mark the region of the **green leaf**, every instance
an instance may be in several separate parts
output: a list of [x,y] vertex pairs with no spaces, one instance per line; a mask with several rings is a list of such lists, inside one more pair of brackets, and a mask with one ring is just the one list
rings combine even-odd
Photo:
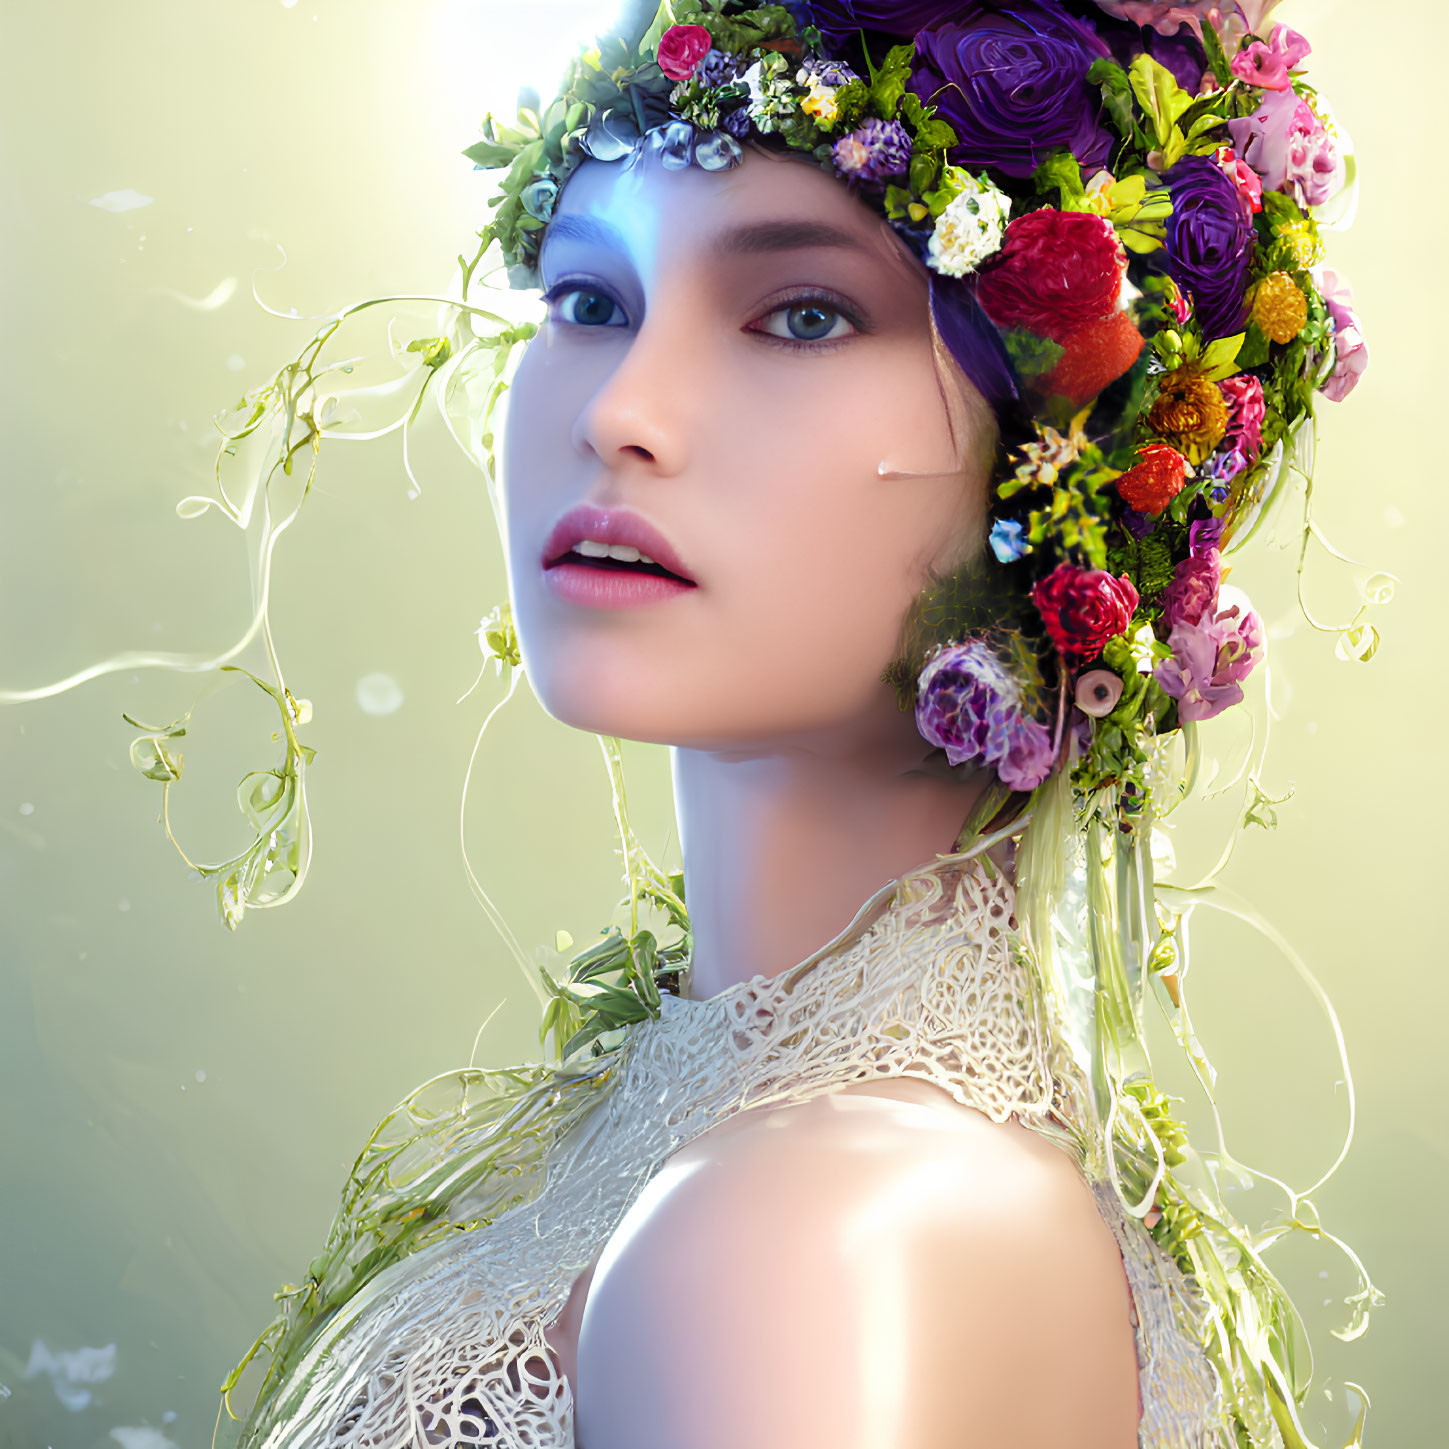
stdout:
[[1088,82],[1101,88],[1104,107],[1113,126],[1124,140],[1130,140],[1137,134],[1138,128],[1133,108],[1132,89],[1126,71],[1113,60],[1100,58],[1093,63],[1088,72]]
[[895,119],[903,97],[906,92],[914,57],[914,44],[892,47],[879,68],[874,74],[870,88],[870,106],[875,115],[884,120]]
[[1083,199],[1085,195],[1081,177],[1081,169],[1074,155],[1068,150],[1056,150],[1040,163],[1033,176],[1033,181],[1039,195],[1055,190],[1059,193],[1061,207],[1069,210],[1069,203]]
[[1241,371],[1237,359],[1246,339],[1246,334],[1240,333],[1229,337],[1216,339],[1202,348],[1197,361],[1197,369],[1208,381],[1220,381]]
[[1220,85],[1226,87],[1230,85],[1233,79],[1228,58],[1225,53],[1220,39],[1213,25],[1209,23],[1201,27],[1201,37],[1209,65]]
[[450,340],[446,337],[416,338],[408,344],[406,351],[421,353],[424,365],[431,369],[436,369],[451,357],[452,347]]
[[1064,354],[1063,346],[1049,338],[1045,338],[1025,329],[1009,329],[1001,334],[1001,339],[1016,371],[1025,379],[1050,373],[1057,365]]
[[1269,360],[1270,340],[1255,323],[1250,321],[1243,336],[1243,340],[1234,360],[1239,370],[1246,370],[1263,365]]
[[1129,74],[1132,90],[1143,110],[1153,121],[1158,147],[1165,148],[1169,145],[1176,123],[1192,103],[1192,98],[1178,84],[1172,73],[1165,67],[1144,53],[1134,58]]

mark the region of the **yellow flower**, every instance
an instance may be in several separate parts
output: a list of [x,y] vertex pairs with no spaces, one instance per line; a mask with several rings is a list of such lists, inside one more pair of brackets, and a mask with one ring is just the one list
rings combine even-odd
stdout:
[[1160,383],[1158,394],[1148,411],[1146,420],[1150,428],[1193,464],[1202,463],[1211,455],[1226,433],[1228,418],[1226,404],[1219,386],[1189,368],[1183,367],[1165,375]]
[[812,79],[809,92],[801,103],[801,109],[823,125],[829,126],[838,119],[839,111],[834,89]]
[[1309,217],[1300,221],[1280,224],[1275,229],[1275,233],[1297,266],[1305,271],[1323,261],[1324,249],[1316,225]]
[[1307,304],[1305,296],[1288,273],[1279,271],[1269,274],[1255,289],[1252,306],[1252,320],[1266,336],[1276,343],[1285,344],[1297,337],[1307,322]]

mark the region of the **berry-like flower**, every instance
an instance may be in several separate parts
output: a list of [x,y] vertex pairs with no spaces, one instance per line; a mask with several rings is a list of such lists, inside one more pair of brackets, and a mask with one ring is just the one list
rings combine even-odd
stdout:
[[959,277],[975,270],[981,263],[1000,249],[1009,218],[1010,199],[985,177],[977,178],[965,172],[955,172],[952,179],[960,181],[962,188],[937,218],[928,243],[927,265],[943,275]]
[[1189,463],[1200,464],[1216,449],[1226,433],[1228,418],[1226,403],[1217,385],[1189,368],[1183,367],[1165,375],[1160,382],[1158,395],[1147,412],[1146,421],[1151,430],[1175,448]]
[[1307,323],[1307,304],[1305,296],[1287,272],[1278,271],[1270,274],[1260,282],[1254,292],[1251,319],[1266,336],[1276,343],[1285,344],[1297,337]]
[[1065,396],[1073,407],[1081,407],[1133,366],[1145,346],[1144,339],[1129,316],[1123,311],[1116,311],[1102,321],[1089,323],[1074,330],[1061,339],[1063,354],[1051,372],[1034,385],[1043,396]]
[[886,121],[873,118],[835,142],[831,153],[837,172],[850,179],[865,182],[878,182],[908,171],[911,153],[911,138],[899,121]]
[[1164,444],[1150,444],[1140,450],[1141,461],[1121,474],[1115,481],[1118,494],[1128,506],[1139,512],[1150,515],[1162,512],[1184,487],[1187,470],[1186,460],[1174,449]]

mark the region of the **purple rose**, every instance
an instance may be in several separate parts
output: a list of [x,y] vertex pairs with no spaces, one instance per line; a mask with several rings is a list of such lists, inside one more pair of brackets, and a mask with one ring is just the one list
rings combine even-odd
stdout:
[[916,35],[917,59],[910,86],[955,129],[960,143],[949,154],[955,163],[969,167],[990,167],[1011,176],[1028,177],[1052,150],[1067,147],[1088,172],[1102,167],[1109,156],[1112,138],[1101,123],[1100,93],[1086,78],[1092,63],[1110,52],[1092,29],[1044,0],[963,0],[951,8],[952,17]]
[[1188,155],[1163,174],[1170,189],[1173,212],[1166,225],[1166,247],[1170,273],[1181,289],[1190,295],[1206,341],[1232,335],[1242,328],[1246,315],[1245,295],[1253,242],[1253,229],[1232,179],[1212,159]]
[[803,0],[798,9],[805,23],[815,25],[833,48],[844,37],[854,38],[859,29],[872,30],[903,38],[914,36],[917,31],[952,15],[959,7],[959,0]]

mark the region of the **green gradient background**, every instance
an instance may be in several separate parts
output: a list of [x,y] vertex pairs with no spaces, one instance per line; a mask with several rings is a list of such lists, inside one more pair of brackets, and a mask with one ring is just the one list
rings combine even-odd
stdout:
[[[413,1084],[467,1059],[486,1016],[477,1059],[499,1064],[536,1055],[536,1004],[467,891],[457,848],[459,783],[493,683],[455,707],[480,663],[472,629],[504,591],[499,549],[479,480],[435,428],[420,441],[423,497],[409,501],[395,441],[334,452],[277,565],[278,639],[293,690],[314,700],[316,866],[301,899],[228,935],[154,823],[159,793],[129,769],[122,709],[164,719],[192,702],[196,681],[124,675],[0,715],[0,1378],[0,1447],[115,1445],[112,1427],[150,1424],[187,1449],[210,1442],[218,1383],[270,1314],[270,1294],[320,1247],[345,1167],[377,1118]],[[475,6],[452,0],[135,0],[53,0],[0,16],[0,182],[5,200],[0,480],[0,686],[34,685],[122,648],[212,649],[240,631],[248,603],[244,553],[216,518],[181,524],[172,505],[210,477],[209,416],[288,357],[304,334],[250,304],[246,279],[286,247],[290,265],[258,282],[270,304],[317,314],[372,292],[439,290],[483,214],[483,184],[459,157],[486,105],[511,98],[470,82],[487,13],[509,8],[550,24],[556,5]],[[1444,568],[1437,480],[1442,233],[1437,75],[1449,36],[1439,0],[1385,6],[1301,1],[1282,10],[1314,40],[1313,74],[1355,137],[1364,180],[1357,228],[1331,240],[1331,262],[1353,280],[1374,353],[1367,378],[1347,405],[1322,405],[1319,518],[1342,548],[1404,579],[1375,662],[1349,666],[1295,616],[1289,553],[1253,555],[1236,573],[1273,627],[1275,738],[1266,784],[1297,789],[1276,833],[1247,836],[1229,877],[1306,954],[1341,1011],[1360,1094],[1360,1136],[1345,1169],[1317,1198],[1326,1223],[1360,1250],[1390,1301],[1357,1345],[1329,1337],[1338,1269],[1311,1251],[1284,1254],[1340,1405],[1345,1377],[1370,1389],[1369,1443],[1398,1449],[1441,1443],[1447,1129],[1441,1091],[1446,995],[1441,934]],[[581,939],[609,917],[618,889],[605,784],[592,740],[570,735],[522,697],[501,715],[482,752],[468,824],[474,863],[529,951],[564,927]],[[1282,963],[1247,931],[1209,921],[1196,934],[1198,1027],[1222,1070],[1225,1120],[1239,1153],[1306,1183],[1331,1160],[1345,1102],[1326,1027]],[[184,840],[217,859],[241,840],[230,791],[242,771],[270,763],[265,702],[232,685],[199,709],[175,816]],[[82,1412],[64,1410],[45,1377],[23,1377],[34,1339],[56,1350],[116,1343],[117,1371]],[[666,852],[671,824],[663,753],[634,749],[630,784],[649,839]],[[1312,579],[1323,613],[1351,612],[1361,571],[1324,562]],[[398,680],[405,703],[386,718],[362,713],[355,683],[376,670]],[[156,198],[150,207],[113,215],[86,201],[127,186]],[[184,306],[230,276],[242,285],[214,311]],[[493,61],[547,85],[524,51]]]

